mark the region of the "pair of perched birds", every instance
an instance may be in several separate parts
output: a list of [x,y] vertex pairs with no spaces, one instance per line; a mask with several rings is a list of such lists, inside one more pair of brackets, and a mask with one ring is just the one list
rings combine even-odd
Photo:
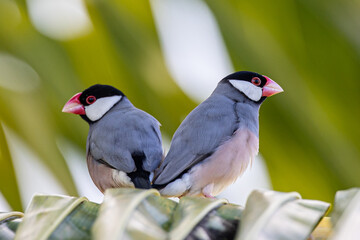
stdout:
[[[128,187],[145,188],[157,188],[163,196],[180,197],[186,195],[198,195],[208,197],[214,197],[241,175],[258,152],[259,144],[259,108],[262,102],[268,97],[283,91],[281,87],[268,77],[253,72],[241,71],[229,75],[220,81],[213,93],[187,116],[176,131],[172,139],[170,148],[165,158],[163,158],[162,142],[159,122],[149,114],[135,107],[122,92],[112,86],[104,85],[95,85],[75,95],[65,105],[62,111],[80,115],[90,126],[86,146],[88,167],[91,178],[100,191],[104,192],[107,188]],[[150,179],[150,173],[154,173],[154,178]]]

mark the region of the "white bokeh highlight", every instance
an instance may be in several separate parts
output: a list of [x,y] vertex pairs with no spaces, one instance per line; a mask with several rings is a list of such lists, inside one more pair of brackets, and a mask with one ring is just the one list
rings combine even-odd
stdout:
[[195,101],[200,102],[207,98],[212,92],[221,79],[233,71],[233,68],[215,19],[210,10],[201,0],[182,0],[184,1],[170,0],[165,1],[159,0],[150,0],[151,5],[162,48],[168,69],[171,74],[179,86]]
[[93,202],[101,203],[103,199],[103,194],[97,189],[90,176],[87,168],[85,152],[85,148],[81,150],[76,148],[71,142],[63,138],[59,138],[57,142],[58,146],[66,161],[69,167],[72,176],[75,182],[78,192],[80,196],[84,196]]
[[50,170],[41,162],[38,156],[30,150],[30,148],[12,131],[8,127],[4,126],[5,134],[8,144],[10,153],[12,157],[21,196],[22,204],[25,209],[34,194],[38,193],[49,194],[66,194],[66,192],[59,182],[55,178],[52,174]]
[[35,89],[39,86],[40,80],[39,76],[35,70],[28,64],[22,60],[15,57],[15,56],[2,52],[0,52],[0,87],[16,92],[29,92]]
[[86,9],[83,0],[27,0],[30,18],[32,23],[39,32],[51,38],[58,40],[69,40],[83,36],[88,34],[92,31],[93,27]]
[[0,191],[0,212],[7,212],[11,211],[11,208],[8,203],[4,197],[1,193]]

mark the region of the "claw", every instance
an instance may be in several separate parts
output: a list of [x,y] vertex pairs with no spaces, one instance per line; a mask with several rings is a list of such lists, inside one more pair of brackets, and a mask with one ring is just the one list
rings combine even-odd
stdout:
[[205,199],[206,198],[215,199],[217,198],[215,197],[210,194],[204,194]]

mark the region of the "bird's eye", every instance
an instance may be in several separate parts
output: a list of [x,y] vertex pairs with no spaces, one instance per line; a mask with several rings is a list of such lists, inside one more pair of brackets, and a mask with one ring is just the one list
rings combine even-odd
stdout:
[[92,96],[88,96],[86,99],[86,103],[90,104],[89,105],[94,103],[96,101],[96,97]]
[[251,79],[251,83],[255,85],[255,86],[259,86],[261,83],[261,82],[260,78],[256,77],[255,77]]

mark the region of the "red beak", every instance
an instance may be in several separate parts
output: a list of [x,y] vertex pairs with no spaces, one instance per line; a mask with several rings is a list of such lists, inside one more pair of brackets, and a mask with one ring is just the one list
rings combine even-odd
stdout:
[[79,98],[82,93],[81,92],[76,94],[75,94],[65,105],[62,110],[62,112],[77,114],[81,115],[85,115],[85,111],[84,107],[80,102]]
[[276,82],[269,78],[265,76],[263,77],[265,77],[267,81],[263,88],[263,92],[262,96],[264,96],[268,97],[278,93],[283,92],[283,90]]

